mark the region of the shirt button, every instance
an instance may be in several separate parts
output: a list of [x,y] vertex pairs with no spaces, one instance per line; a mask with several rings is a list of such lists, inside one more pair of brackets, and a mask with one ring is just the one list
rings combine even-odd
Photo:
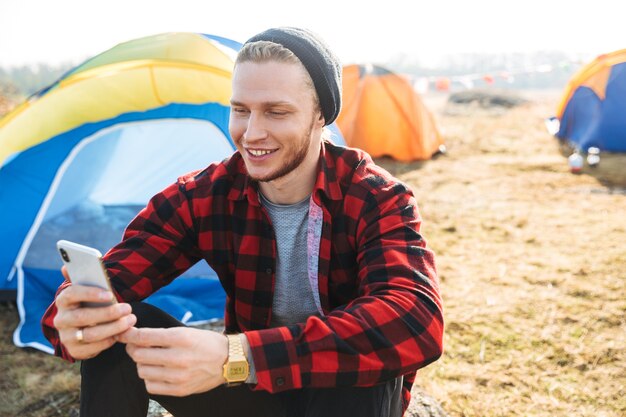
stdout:
[[285,380],[284,377],[279,377],[275,379],[275,382],[277,386],[283,386],[285,384]]
[[268,268],[264,271],[268,274],[272,274],[272,268]]

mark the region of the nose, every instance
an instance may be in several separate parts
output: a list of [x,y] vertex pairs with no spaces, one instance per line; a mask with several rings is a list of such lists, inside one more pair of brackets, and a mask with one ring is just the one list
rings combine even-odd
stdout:
[[262,115],[257,112],[251,112],[249,118],[248,116],[246,127],[244,132],[243,137],[246,141],[252,141],[261,140],[267,138],[268,134],[266,127],[264,123],[264,119]]

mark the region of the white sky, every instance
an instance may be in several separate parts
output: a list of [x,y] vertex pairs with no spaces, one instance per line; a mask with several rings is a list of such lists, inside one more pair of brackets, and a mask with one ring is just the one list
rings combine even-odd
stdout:
[[0,0],[0,66],[4,67],[43,62],[53,64],[64,62],[77,63],[127,40],[169,31],[185,31],[215,34],[242,42],[266,28],[285,25],[306,27],[320,34],[332,47],[344,63],[359,62],[384,62],[391,57],[404,53],[424,63],[432,63],[443,55],[466,52],[529,52],[539,50],[558,50],[569,53],[595,55],[626,47],[626,30],[623,23],[625,4],[620,0],[431,0],[427,1],[413,0],[314,0],[308,1],[286,0]]

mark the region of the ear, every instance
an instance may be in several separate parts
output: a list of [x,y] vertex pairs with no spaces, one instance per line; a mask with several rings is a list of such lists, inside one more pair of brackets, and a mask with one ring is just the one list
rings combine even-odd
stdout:
[[322,128],[325,124],[325,119],[323,114],[321,110],[319,110],[319,116],[317,122],[320,123]]

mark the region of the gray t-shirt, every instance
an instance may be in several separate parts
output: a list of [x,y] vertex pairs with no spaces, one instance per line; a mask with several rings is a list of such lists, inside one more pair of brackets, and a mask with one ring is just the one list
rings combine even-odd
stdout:
[[309,197],[298,203],[287,205],[281,205],[272,203],[259,192],[261,203],[268,213],[274,228],[277,245],[276,279],[273,297],[271,327],[275,327],[305,322],[309,316],[317,314],[317,309],[314,296],[309,281],[307,267],[307,235],[309,204]]

